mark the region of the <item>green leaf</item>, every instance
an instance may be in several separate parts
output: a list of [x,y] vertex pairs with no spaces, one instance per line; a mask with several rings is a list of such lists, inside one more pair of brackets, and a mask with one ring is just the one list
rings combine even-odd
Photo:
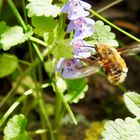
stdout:
[[52,50],[52,53],[56,59],[63,58],[69,59],[74,57],[73,56],[74,52],[72,51],[74,51],[72,46],[70,45],[69,44],[66,40],[66,42],[62,41],[64,42],[59,41],[58,44],[55,45]]
[[50,74],[52,74],[54,71],[54,66],[55,68],[54,61],[50,60],[49,59],[46,63],[45,61],[44,67],[46,71]]
[[130,112],[134,114],[135,116],[140,117],[140,95],[134,92],[128,92],[124,94],[124,101],[126,105]]
[[54,29],[52,32],[47,32],[43,34],[43,37],[46,43],[52,46],[52,45],[55,41],[56,37],[55,39]]
[[77,103],[79,100],[84,98],[85,94],[85,93],[88,89],[87,79],[85,78],[81,78],[83,79],[68,80],[66,80],[67,86],[67,94],[65,96],[65,100],[71,103]]
[[6,24],[6,22],[2,21],[0,23],[0,34],[2,34],[5,30],[9,28]]
[[5,30],[3,34],[1,34],[1,37],[0,42],[2,45],[3,50],[7,50],[11,48],[11,47],[16,45],[19,44],[23,43],[24,42],[31,36],[33,32],[31,31],[30,31],[25,34],[23,32],[23,28],[19,26],[15,26],[10,28],[6,30]]
[[[1,23],[0,21],[0,40],[1,38],[1,34],[6,30],[9,28],[3,20]],[[2,44],[0,42],[0,48],[2,48]]]
[[54,19],[53,17],[48,17],[42,16],[36,17],[38,16],[33,16],[32,19],[32,23],[34,27],[34,32],[39,35],[42,36],[43,36],[44,33],[48,32],[52,32],[52,30],[56,27],[57,23]]
[[71,46],[69,45],[70,41],[69,39],[65,40],[67,39],[64,40],[65,32],[63,28],[57,24],[57,20],[55,21],[56,25],[55,28],[49,32],[44,33],[43,35],[45,42],[51,45],[51,46],[55,44],[58,46],[61,46],[63,44],[65,46]]
[[1,54],[0,57],[0,68],[1,66],[0,71],[0,78],[2,78],[13,73],[18,66],[18,58],[16,56],[4,53],[5,54]]
[[111,27],[107,25],[103,25],[105,24],[101,21],[99,19],[94,25],[94,31],[95,29],[93,36],[91,38],[92,42],[94,42],[94,44],[98,43],[102,43],[109,44],[114,46],[118,46],[118,43],[115,39],[115,34],[111,32]]
[[130,119],[129,117],[125,119],[125,121],[121,119],[117,119],[114,121],[107,121],[105,124],[105,128],[103,129],[105,129],[102,134],[102,140],[139,140],[140,138],[140,125],[138,121],[138,120],[131,118]]
[[4,129],[4,140],[31,140],[31,138],[29,138],[25,129],[27,124],[27,121],[25,117],[23,117],[25,116],[21,114],[19,115],[14,115],[14,117],[9,120],[6,127]]
[[51,2],[53,1],[47,0],[37,0],[39,1],[35,0],[27,0],[30,2],[26,7],[28,10],[28,15],[29,17],[36,16],[44,16],[48,17],[50,16],[55,17],[59,15],[61,11],[60,7],[59,7],[56,5],[52,5]]

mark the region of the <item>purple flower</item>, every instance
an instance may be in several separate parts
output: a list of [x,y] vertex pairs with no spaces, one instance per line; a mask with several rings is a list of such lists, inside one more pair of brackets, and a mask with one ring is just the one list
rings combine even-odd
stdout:
[[82,63],[80,59],[63,59],[62,57],[58,63],[56,69],[61,75],[63,78],[70,79],[82,78],[86,76],[88,76],[94,73],[95,73],[100,70],[100,67],[96,66],[95,67],[93,66],[87,66]]
[[71,44],[71,45],[74,49],[74,58],[88,58],[89,57],[96,52],[94,47],[93,47],[89,44],[83,40],[75,39],[73,39],[70,44]]
[[85,38],[91,36],[94,32],[93,24],[94,26],[95,21],[91,19],[86,17],[89,15],[89,12],[85,10],[87,10],[91,8],[91,5],[87,3],[80,0],[69,0],[67,4],[62,8],[62,12],[70,14],[68,16],[68,18],[71,20],[68,26],[67,31],[69,33],[74,30],[74,34],[73,39],[70,44],[74,49],[74,58],[72,59],[67,59],[61,58],[58,63],[56,67],[56,70],[61,74],[63,78],[70,78],[68,79],[80,78],[89,75],[93,73],[93,71],[98,70],[98,68],[95,69],[93,66],[89,66],[84,63],[82,63],[86,61],[85,57],[86,59],[96,53],[95,48],[83,40]]
[[69,12],[68,18],[71,20],[78,19],[76,18],[84,17],[89,15],[89,12],[84,10],[84,9],[88,9],[87,10],[91,8],[91,5],[87,3],[80,0],[69,0],[69,2],[63,7],[61,11],[65,13]]
[[85,18],[81,18],[74,20],[71,21],[68,26],[67,31],[69,33],[73,30],[75,30],[74,38],[82,39],[88,37],[92,35],[94,31],[93,26],[95,22],[95,21],[89,18],[83,17]]
[[76,78],[80,73],[79,69],[83,66],[79,59],[65,59],[61,58],[58,63],[56,69],[62,76],[64,78],[68,78],[73,79],[71,78]]

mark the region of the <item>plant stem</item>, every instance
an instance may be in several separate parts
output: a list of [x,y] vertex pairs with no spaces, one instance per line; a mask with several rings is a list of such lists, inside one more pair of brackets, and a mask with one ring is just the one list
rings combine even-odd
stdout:
[[97,11],[97,13],[100,13],[106,10],[119,3],[123,1],[124,0],[115,0],[117,1],[112,1],[114,2],[110,3]]
[[27,24],[27,16],[25,4],[25,0],[22,0],[22,4],[24,16],[25,23]]
[[126,87],[122,85],[124,84],[121,84],[117,86],[124,92],[125,92],[129,91],[125,88]]
[[[7,94],[3,100],[2,100],[0,104],[0,109],[4,104],[14,93],[21,83],[23,79],[32,69],[36,67],[39,63],[40,62],[38,58],[37,57],[35,61],[34,59],[34,63],[30,65],[30,67],[22,74],[24,75],[21,75],[19,79],[18,79],[16,83],[18,83],[16,85],[12,87],[12,88]],[[43,55],[43,57],[47,56],[50,52],[50,50],[48,49],[46,50],[44,50]]]
[[4,0],[0,0],[0,14],[1,12]]
[[3,55],[6,57],[14,61],[18,61],[20,63],[30,66],[32,64],[28,62],[20,59],[17,60],[17,58],[11,58],[11,57],[7,55]]
[[55,140],[54,137],[51,124],[48,117],[45,106],[42,95],[43,94],[39,93],[39,104],[41,111],[42,114],[45,119],[47,125],[50,133],[50,136],[51,140]]
[[23,20],[15,6],[13,2],[11,1],[13,0],[7,0],[7,1],[10,6],[12,10],[15,15],[15,16],[20,24],[21,24],[25,31],[27,29],[26,25]]
[[[37,99],[36,97],[36,99],[38,103],[40,113],[39,114],[42,127],[44,130],[46,127],[45,117],[44,114],[42,112],[40,104],[40,97],[42,93],[42,91],[40,91],[36,92]],[[34,83],[35,83],[35,87],[39,86],[38,85],[37,76],[36,70],[34,69],[33,69],[32,75]],[[33,51],[30,41],[29,44],[30,57],[32,64],[34,62],[33,57]],[[45,133],[41,135],[41,140],[45,140],[47,137],[46,133]],[[32,43],[33,47],[37,47],[36,44]]]
[[3,116],[1,120],[0,118],[0,128],[6,120],[10,115],[16,108],[20,103],[21,102],[25,99],[25,97],[31,94],[35,91],[42,89],[40,88],[45,88],[51,85],[48,83],[46,84],[44,84],[39,87],[32,89],[28,90],[25,92],[24,93],[21,97],[16,100],[6,112]]
[[[40,63],[38,62],[40,62],[38,58],[36,58],[32,64],[30,66],[20,77],[17,81],[16,83],[18,83],[14,86],[13,86],[11,90],[9,91],[1,102],[0,104],[0,108],[4,105],[7,100],[11,97],[19,86],[26,75]],[[53,48],[52,46],[50,49],[48,49],[44,50],[42,54],[43,58],[47,56]]]
[[32,43],[34,49],[38,57],[42,64],[44,60],[44,59],[42,55],[42,54],[38,48],[38,46],[34,43]]
[[60,90],[57,89],[57,86],[55,84],[54,82],[52,85],[54,89],[56,92],[57,95],[58,93],[59,99],[60,97],[63,103],[71,118],[75,125],[76,124],[77,126],[77,122],[75,117],[69,105],[66,101],[62,93],[58,91]]
[[31,136],[32,136],[45,133],[49,130],[46,129],[38,129],[38,130],[31,132],[33,131],[28,131],[27,134]]
[[[97,13],[100,13],[106,10],[119,3],[123,1],[124,0],[115,0],[117,1],[112,1],[114,2],[110,3],[98,10],[97,9]],[[95,15],[90,15],[89,18],[91,18]]]
[[[41,62],[43,63],[44,59],[42,54],[38,48],[38,46],[34,43],[33,42],[35,42],[44,46],[48,48],[48,44],[45,42],[39,39],[34,37],[30,37],[31,42],[32,40],[32,46],[33,44],[34,49],[36,52]],[[49,52],[49,49],[48,50]]]
[[0,105],[0,109],[4,104],[13,94],[19,86],[21,83],[23,79],[30,71],[34,66],[33,64],[32,66],[31,66],[25,71],[23,75],[21,75],[21,77],[17,80],[16,84],[17,83],[16,85],[12,87],[12,88],[7,94],[1,102]]
[[140,39],[134,36],[122,29],[117,26],[106,19],[93,10],[90,9],[89,11],[94,15],[96,16],[111,26],[124,34],[129,37],[138,42],[140,42]]
[[57,140],[59,139],[60,130],[60,126],[62,113],[62,101],[58,94],[56,94],[56,98],[54,99],[56,99],[55,110],[55,114],[54,127],[55,131],[56,129],[55,140]]
[[45,42],[37,38],[31,36],[30,39],[32,41],[42,45],[46,47],[48,47],[48,44]]
[[[39,92],[37,92],[37,99],[40,111],[40,116],[41,124],[43,129],[47,129],[46,128],[47,125],[49,132],[48,130],[49,133],[51,138],[52,137],[53,137],[52,133],[50,131],[52,131],[52,127],[50,121],[49,122],[49,117],[46,110],[48,109],[44,106],[46,106],[44,100],[43,95],[44,95],[42,90]],[[40,83],[44,82],[42,80],[42,72],[41,67],[43,66],[39,65],[38,67],[38,71],[37,69],[38,73],[37,74],[39,83]],[[43,133],[45,134],[41,134],[41,138],[42,140],[46,140],[48,137],[47,138],[47,133]],[[46,121],[45,115],[46,113],[47,119]],[[41,107],[41,103],[42,101],[42,105]],[[43,108],[45,109],[42,109]]]
[[20,103],[19,100],[23,99],[20,97],[17,101],[12,104],[12,105],[3,116],[1,120],[0,121],[0,128],[9,116],[15,109]]
[[55,127],[56,129],[59,125],[59,122],[58,122],[62,108],[62,101],[58,94],[56,94],[56,98],[55,111],[55,122],[54,122],[56,127]]
[[[11,1],[13,0],[7,0],[15,16],[24,29],[25,31],[27,28],[27,27],[24,21],[16,8],[13,2]],[[30,37],[30,40],[39,44],[44,45],[42,46],[48,47],[48,44],[43,41],[39,39],[34,37]]]
[[[26,32],[27,28],[27,27],[24,21],[19,13],[17,9],[12,1],[13,0],[7,0],[7,1],[11,8],[15,16]],[[43,58],[39,49],[35,43],[33,43],[33,46],[41,62],[43,62]],[[46,46],[46,43],[36,38],[32,37],[30,37],[30,39],[36,41],[37,43],[41,43],[41,46],[42,44]]]
[[62,93],[58,92],[57,94],[59,95],[63,102],[65,107],[69,114],[71,118],[75,125],[76,124],[77,126],[77,122],[75,117],[70,107],[67,102],[66,102]]

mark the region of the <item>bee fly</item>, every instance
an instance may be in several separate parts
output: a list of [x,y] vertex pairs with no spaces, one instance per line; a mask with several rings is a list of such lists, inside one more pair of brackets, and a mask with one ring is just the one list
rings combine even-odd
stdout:
[[[121,83],[125,80],[127,73],[128,69],[125,62],[122,57],[121,57],[119,52],[112,46],[104,44],[98,44],[95,48],[96,50],[96,54],[97,52],[96,56],[97,58],[96,63],[98,63],[99,67],[102,67],[105,72],[110,83],[114,84],[112,85],[117,85]],[[95,63],[94,60],[93,62]],[[88,61],[87,62],[88,64]]]
[[[106,44],[99,44],[99,43],[94,46],[96,47],[88,46],[82,46],[85,47],[90,47],[95,48],[96,52],[95,54],[90,56],[91,57],[83,58],[79,58],[82,64],[84,65],[81,67],[75,66],[76,71],[72,76],[67,78],[71,79],[74,79],[88,76],[92,74],[97,73],[102,67],[105,72],[107,76],[108,81],[112,84],[115,85],[117,85],[123,82],[125,79],[127,75],[128,69],[126,64],[124,60],[121,56],[121,54],[135,54],[135,52],[140,51],[140,46],[139,44],[134,46],[126,47],[121,48],[117,49],[113,46]],[[63,74],[63,71],[60,73]]]

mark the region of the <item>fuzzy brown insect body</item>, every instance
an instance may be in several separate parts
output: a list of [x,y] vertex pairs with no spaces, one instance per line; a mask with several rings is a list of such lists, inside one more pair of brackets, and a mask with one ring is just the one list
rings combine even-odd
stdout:
[[96,46],[97,57],[99,58],[99,62],[100,66],[104,69],[107,75],[108,80],[112,83],[112,84],[117,85],[121,83],[125,80],[127,73],[128,69],[125,62],[122,57],[121,57],[119,52],[113,47],[108,45],[102,44],[104,45],[100,44]]
[[[133,46],[125,47],[117,49],[115,47],[108,44],[101,44],[99,43],[94,46],[82,46],[85,47],[90,47],[95,49],[94,52],[96,49],[96,53],[95,53],[89,57],[85,58],[81,58],[77,60],[80,61],[81,65],[74,65],[74,69],[73,67],[74,72],[72,73],[70,77],[66,78],[69,79],[73,79],[82,78],[96,73],[99,72],[99,71],[102,67],[106,73],[108,81],[112,84],[115,85],[121,84],[125,79],[127,75],[128,69],[124,60],[121,56],[120,54],[125,55],[125,54],[129,54],[131,55],[136,53],[134,52],[140,52],[140,46]],[[60,73],[63,74],[63,71]],[[68,61],[67,62],[69,65]],[[67,65],[66,67],[68,67]]]

